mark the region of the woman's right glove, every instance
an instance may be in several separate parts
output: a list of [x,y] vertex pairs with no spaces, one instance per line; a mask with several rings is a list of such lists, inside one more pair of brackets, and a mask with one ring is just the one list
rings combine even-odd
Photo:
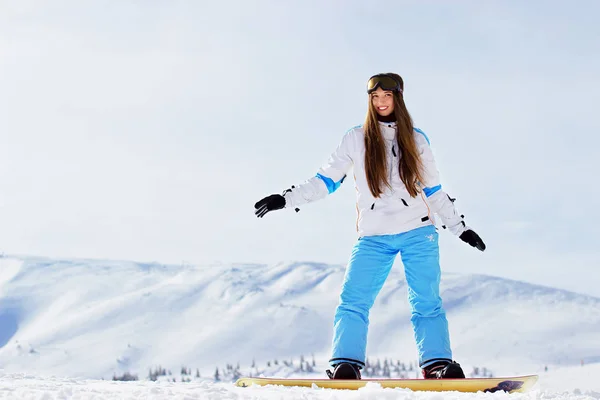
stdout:
[[461,234],[460,234],[459,238],[465,242],[478,249],[483,252],[486,248],[485,244],[479,235],[472,230],[468,229]]
[[285,207],[286,203],[284,196],[277,194],[272,194],[258,201],[255,205],[255,215],[260,218],[261,218],[267,213],[271,211],[282,209]]

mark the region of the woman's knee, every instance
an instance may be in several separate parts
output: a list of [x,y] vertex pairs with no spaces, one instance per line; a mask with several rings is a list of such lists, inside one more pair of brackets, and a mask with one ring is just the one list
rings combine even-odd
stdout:
[[439,315],[444,313],[443,305],[442,304],[441,299],[437,300],[429,301],[415,301],[411,303],[411,311],[413,316],[426,317],[435,317]]

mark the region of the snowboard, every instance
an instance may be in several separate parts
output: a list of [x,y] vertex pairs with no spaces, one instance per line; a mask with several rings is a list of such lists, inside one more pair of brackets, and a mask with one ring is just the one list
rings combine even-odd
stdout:
[[254,385],[262,386],[273,385],[300,387],[309,387],[335,389],[344,389],[355,390],[363,387],[370,383],[379,385],[383,388],[398,388],[409,389],[413,391],[434,391],[438,392],[445,391],[472,392],[494,392],[501,391],[511,393],[525,393],[534,386],[538,379],[538,375],[527,375],[525,376],[490,378],[439,379],[372,379],[350,380],[292,378],[243,377],[238,379],[235,384],[239,387],[248,387]]

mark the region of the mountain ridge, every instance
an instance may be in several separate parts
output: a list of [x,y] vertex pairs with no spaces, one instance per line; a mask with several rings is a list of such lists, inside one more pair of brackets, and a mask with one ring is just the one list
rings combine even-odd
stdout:
[[[313,354],[324,361],[328,358],[333,318],[345,269],[343,265],[298,261],[263,264],[171,265],[122,261],[62,259],[6,256],[0,259],[0,355],[5,368],[71,375],[78,372],[88,377],[108,376],[132,369],[143,371],[158,364],[178,367],[183,363],[208,373],[217,365]],[[600,331],[600,298],[565,290],[482,274],[462,274],[443,272],[441,292],[448,317],[455,359],[476,365],[486,365],[507,373],[527,372],[545,365],[575,365],[582,359],[596,360],[600,355],[595,346],[595,333]],[[403,269],[394,267],[371,312],[368,351],[369,356],[413,361],[416,357]]]

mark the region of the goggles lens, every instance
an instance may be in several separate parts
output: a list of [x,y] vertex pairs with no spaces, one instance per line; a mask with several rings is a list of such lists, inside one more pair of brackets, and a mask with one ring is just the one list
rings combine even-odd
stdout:
[[391,91],[396,91],[400,93],[403,92],[400,86],[400,83],[391,77],[387,75],[375,75],[368,80],[367,87],[367,93],[369,94],[376,90],[379,86],[384,90]]

